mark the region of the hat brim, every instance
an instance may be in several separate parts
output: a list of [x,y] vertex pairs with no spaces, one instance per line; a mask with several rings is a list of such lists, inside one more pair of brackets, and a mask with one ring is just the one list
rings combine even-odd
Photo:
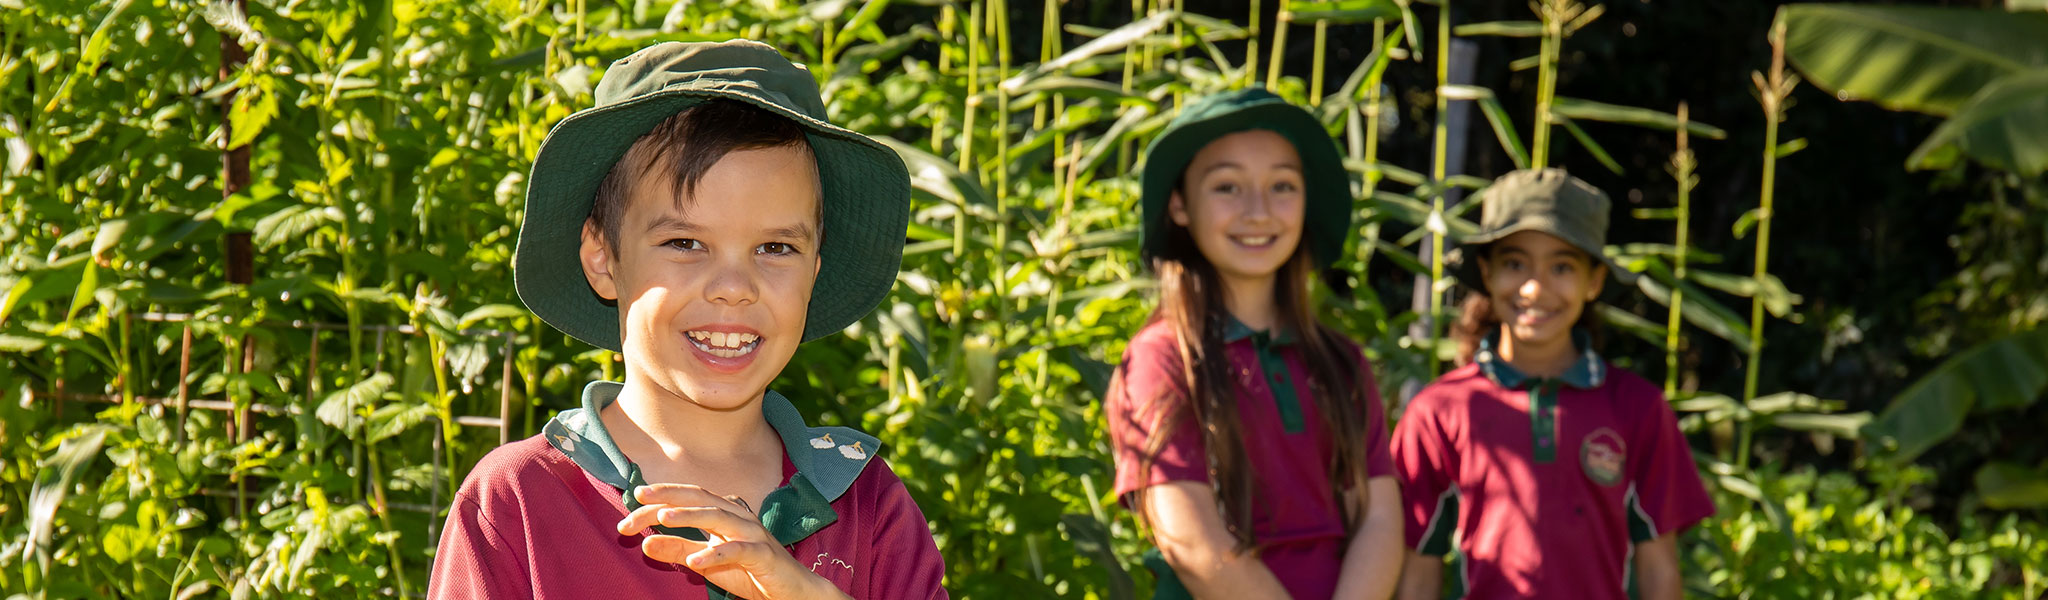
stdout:
[[808,307],[803,341],[810,341],[844,329],[870,312],[891,290],[899,267],[909,213],[910,186],[906,166],[894,151],[872,139],[742,93],[680,87],[573,114],[554,126],[537,154],[528,179],[527,201],[514,258],[515,287],[522,301],[540,318],[572,337],[601,348],[621,351],[619,309],[590,288],[579,261],[582,232],[600,183],[633,143],[667,118],[707,100],[722,98],[741,101],[795,121],[803,128],[817,163],[821,185],[824,240],[818,254],[822,262]]
[[1230,134],[1250,130],[1271,130],[1283,136],[1294,146],[1302,162],[1306,199],[1302,243],[1308,244],[1312,256],[1322,267],[1332,266],[1341,256],[1351,221],[1354,200],[1348,176],[1342,164],[1342,156],[1329,132],[1309,113],[1276,97],[1191,121],[1176,123],[1147,147],[1141,170],[1141,250],[1147,257],[1158,256],[1165,248],[1168,202],[1178,180],[1196,155],[1211,142]]
[[1599,260],[1608,267],[1609,277],[1622,286],[1634,286],[1639,274],[1624,267],[1602,249],[1587,242],[1562,234],[1554,224],[1541,222],[1523,221],[1512,226],[1490,231],[1483,231],[1458,239],[1458,247],[1445,253],[1445,267],[1459,283],[1475,291],[1486,292],[1483,276],[1479,269],[1477,256],[1489,245],[1508,236],[1525,231],[1538,231],[1558,238]]

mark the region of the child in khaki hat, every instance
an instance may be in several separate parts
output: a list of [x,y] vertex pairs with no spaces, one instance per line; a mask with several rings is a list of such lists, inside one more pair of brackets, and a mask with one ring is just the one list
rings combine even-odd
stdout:
[[828,122],[813,77],[764,44],[736,42],[655,45],[612,64],[596,90],[597,106],[567,117],[551,131],[534,161],[513,272],[520,297],[534,313],[566,335],[623,354],[624,382],[593,381],[583,392],[582,407],[556,415],[538,436],[495,449],[471,472],[454,501],[432,570],[430,598],[618,597],[793,599],[834,598],[943,598],[943,565],[921,511],[880,455],[879,440],[845,427],[809,427],[794,403],[766,387],[789,362],[798,344],[839,331],[871,311],[893,285],[908,217],[909,183],[904,165],[891,149]]
[[1674,599],[1682,595],[1676,534],[1714,513],[1674,413],[1657,386],[1604,360],[1595,349],[1598,315],[1591,309],[1608,278],[1629,285],[1636,276],[1603,254],[1610,204],[1606,194],[1558,169],[1515,171],[1496,180],[1484,193],[1480,231],[1463,239],[1450,258],[1457,278],[1469,290],[1453,333],[1460,343],[1460,367],[1440,377],[1411,400],[1393,436],[1392,449],[1400,476],[1410,557],[1400,586],[1402,599],[1440,598],[1445,554],[1458,549],[1455,598]]

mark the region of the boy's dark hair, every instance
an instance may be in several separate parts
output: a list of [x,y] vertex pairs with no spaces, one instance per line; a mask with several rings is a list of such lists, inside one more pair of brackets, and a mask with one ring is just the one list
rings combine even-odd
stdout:
[[[639,138],[611,169],[598,186],[588,219],[599,226],[607,245],[618,247],[622,219],[632,190],[651,181],[650,176],[668,177],[673,190],[680,192],[677,203],[694,194],[696,186],[710,168],[731,152],[793,146],[811,150],[802,127],[791,119],[740,101],[725,99],[712,99],[672,115]],[[821,198],[817,216],[822,220],[823,207]]]

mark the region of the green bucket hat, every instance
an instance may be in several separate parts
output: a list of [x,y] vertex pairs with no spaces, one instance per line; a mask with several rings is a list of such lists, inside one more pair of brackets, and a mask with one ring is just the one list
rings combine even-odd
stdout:
[[1320,267],[1329,267],[1339,259],[1351,224],[1353,198],[1338,146],[1323,125],[1305,110],[1258,86],[1209,96],[1185,107],[1147,147],[1141,169],[1141,252],[1148,257],[1159,255],[1165,248],[1169,197],[1192,159],[1213,140],[1238,132],[1257,129],[1275,131],[1294,145],[1303,163],[1306,200],[1303,240]]
[[612,63],[595,90],[596,105],[566,117],[551,130],[534,160],[528,184],[524,218],[514,258],[514,283],[520,298],[535,314],[567,335],[601,348],[620,351],[618,311],[590,289],[578,261],[582,230],[602,180],[636,140],[673,115],[707,100],[722,99],[740,101],[795,121],[802,127],[816,160],[821,184],[824,240],[819,253],[822,263],[809,305],[803,341],[813,340],[843,329],[868,314],[890,291],[899,267],[909,213],[910,187],[907,170],[899,156],[887,146],[826,121],[826,110],[813,76],[768,45],[744,39],[718,43],[661,43]]
[[1637,274],[1625,268],[1604,252],[1611,202],[1605,193],[1560,168],[1515,170],[1496,179],[1483,193],[1482,215],[1478,232],[1458,240],[1460,247],[1446,254],[1446,262],[1461,284],[1480,291],[1486,290],[1476,257],[1489,244],[1521,231],[1538,231],[1552,235],[1606,263],[1611,278],[1623,285],[1633,285]]

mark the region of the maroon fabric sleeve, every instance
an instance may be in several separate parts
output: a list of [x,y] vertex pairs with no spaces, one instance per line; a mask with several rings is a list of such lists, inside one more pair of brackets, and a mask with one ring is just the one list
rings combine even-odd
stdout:
[[[529,555],[525,540],[518,534],[508,535],[494,524],[494,517],[516,523],[524,522],[517,503],[500,485],[509,485],[490,472],[473,472],[452,503],[435,556],[429,579],[427,596],[431,599],[512,599],[532,597],[532,582],[526,570]],[[496,464],[489,459],[479,464],[480,471]]]
[[869,505],[874,507],[870,556],[892,561],[886,568],[870,568],[865,597],[860,599],[944,600],[949,597],[942,585],[945,567],[926,520],[902,481],[882,460],[876,459],[860,477],[861,484],[877,496]]
[[[1197,420],[1185,408],[1187,397],[1174,336],[1162,326],[1154,325],[1141,332],[1130,344],[1123,361],[1113,377],[1105,404],[1116,472],[1115,493],[1128,504],[1131,492],[1171,481],[1209,482],[1206,448]],[[1183,412],[1166,441],[1147,468],[1141,469],[1149,437],[1174,412]]]
[[1404,537],[1408,548],[1420,550],[1425,538],[1433,533],[1430,528],[1456,527],[1457,514],[1438,514],[1446,505],[1442,501],[1456,481],[1456,459],[1450,442],[1439,421],[1440,389],[1425,389],[1412,400],[1396,427],[1390,445],[1393,465],[1400,482],[1404,521]]
[[1631,479],[1635,494],[1634,510],[1640,518],[1647,519],[1656,536],[1661,536],[1686,529],[1712,515],[1715,507],[1701,480],[1689,446],[1676,421],[1675,413],[1660,391],[1645,381],[1639,386],[1633,386],[1625,392],[1642,396],[1646,411],[1629,452]]

